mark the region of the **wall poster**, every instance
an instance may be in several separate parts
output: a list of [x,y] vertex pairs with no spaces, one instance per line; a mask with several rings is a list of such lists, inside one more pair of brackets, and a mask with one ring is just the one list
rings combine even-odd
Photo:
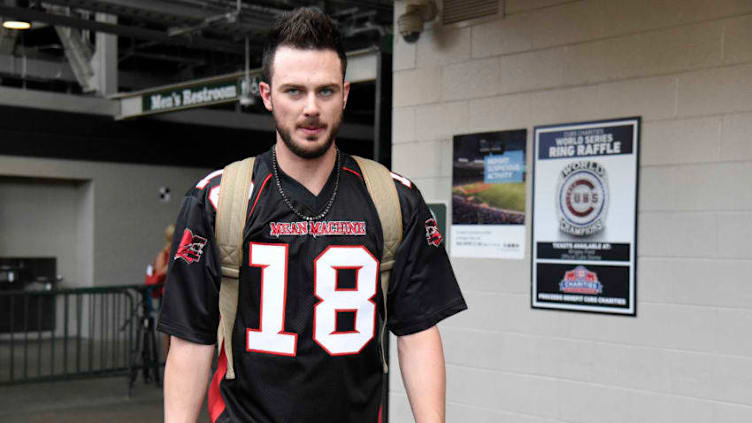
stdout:
[[641,118],[635,118],[536,127],[534,131],[532,238],[532,307],[629,315],[636,315],[636,258],[637,200],[639,139]]
[[526,163],[527,129],[516,130],[458,135],[454,137],[453,150],[451,252],[456,257],[524,259],[525,246]]

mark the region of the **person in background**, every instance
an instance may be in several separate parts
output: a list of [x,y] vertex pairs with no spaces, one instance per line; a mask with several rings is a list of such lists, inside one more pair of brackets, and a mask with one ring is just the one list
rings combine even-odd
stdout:
[[[161,250],[157,253],[151,264],[147,267],[145,281],[145,285],[155,285],[162,284],[156,289],[152,288],[152,298],[160,300],[160,309],[162,302],[162,298],[164,291],[164,283],[166,279],[170,260],[170,251],[175,230],[175,224],[170,224],[165,229],[165,244]],[[164,358],[166,358],[169,347],[169,335],[163,334],[163,350]]]

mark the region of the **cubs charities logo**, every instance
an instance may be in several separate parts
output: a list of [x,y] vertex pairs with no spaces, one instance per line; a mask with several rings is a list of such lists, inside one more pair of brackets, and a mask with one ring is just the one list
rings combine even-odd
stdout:
[[560,281],[559,286],[560,291],[566,293],[581,294],[596,295],[602,293],[603,287],[602,283],[598,279],[597,274],[580,265],[575,268],[575,269],[565,272],[564,278]]
[[190,229],[185,229],[175,255],[174,260],[182,259],[189,264],[199,261],[203,253],[203,249],[208,239],[197,235],[194,235]]
[[427,243],[435,247],[439,246],[443,239],[443,238],[438,228],[437,222],[434,218],[430,218],[425,221],[426,235]]
[[596,233],[604,229],[609,196],[608,183],[605,166],[593,161],[577,161],[568,164],[560,173],[556,199],[556,208],[559,220],[559,228],[562,232],[577,236],[585,237]]

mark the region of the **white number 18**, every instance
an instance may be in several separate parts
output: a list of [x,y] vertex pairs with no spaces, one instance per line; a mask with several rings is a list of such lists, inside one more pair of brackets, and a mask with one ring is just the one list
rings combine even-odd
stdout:
[[[377,291],[379,262],[364,246],[330,246],[314,260],[314,294],[320,301],[314,306],[314,323],[313,340],[331,355],[358,354],[374,336],[376,324],[376,304],[372,299]],[[297,334],[284,331],[285,309],[287,294],[288,246],[283,244],[250,243],[250,266],[261,267],[261,289],[259,329],[247,329],[247,350],[278,355],[295,356],[297,351]],[[355,288],[337,288],[337,271],[342,269],[353,269],[356,275]],[[342,332],[337,330],[337,312],[354,312],[354,331]]]

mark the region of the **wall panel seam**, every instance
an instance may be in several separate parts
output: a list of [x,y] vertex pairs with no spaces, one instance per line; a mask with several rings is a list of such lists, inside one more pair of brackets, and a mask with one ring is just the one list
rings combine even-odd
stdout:
[[616,385],[605,384],[596,382],[579,380],[561,377],[548,376],[544,376],[533,374],[513,372],[494,369],[468,366],[459,365],[447,363],[447,368],[455,367],[459,369],[474,370],[480,370],[489,373],[495,373],[503,375],[508,375],[555,382],[561,382],[585,385],[590,386],[615,390],[619,390],[634,393],[643,393],[663,395],[676,398],[694,399],[716,404],[740,406],[752,409],[752,404],[743,403],[731,401],[723,401],[710,398],[688,395],[684,395],[671,392],[658,391],[647,389],[639,389]]
[[[500,414],[518,417],[531,418],[539,419],[544,415],[539,415],[523,413],[516,411],[495,409],[462,403],[463,402],[451,401],[447,401],[447,405],[450,405],[479,410],[486,411],[496,414]],[[546,422],[567,422],[566,420],[562,420],[558,418],[556,420],[552,420],[548,417],[544,417]]]
[[[503,57],[529,53],[542,52],[555,49],[567,47],[578,46],[599,42],[616,40],[633,36],[646,34],[657,33],[685,27],[706,24],[714,22],[725,23],[725,21],[752,16],[752,12],[742,14],[728,15],[707,19],[690,22],[675,24],[668,26],[637,31],[628,32],[573,42],[566,44],[556,44],[543,47],[532,48],[525,50],[506,53],[495,54],[484,56],[472,57],[472,59],[484,59],[495,57]],[[518,14],[507,14],[507,16],[513,16]],[[721,35],[725,35],[725,30]]]
[[660,164],[648,164],[640,165],[640,168],[658,168],[681,167],[711,165],[736,164],[742,164],[747,163],[752,164],[752,159],[741,159],[737,160],[729,159],[719,159],[721,160],[713,161],[689,162],[680,162]]
[[693,350],[646,345],[645,344],[623,343],[601,340],[593,338],[571,337],[567,338],[547,335],[532,335],[528,332],[504,331],[497,331],[444,325],[446,326],[441,326],[441,330],[447,329],[452,330],[473,332],[479,332],[498,335],[510,335],[522,337],[528,337],[540,340],[553,340],[569,342],[586,342],[597,345],[626,347],[630,348],[673,353],[681,353],[691,355],[702,355],[712,357],[716,357],[734,359],[740,359],[752,361],[752,356],[723,353],[712,351]]

